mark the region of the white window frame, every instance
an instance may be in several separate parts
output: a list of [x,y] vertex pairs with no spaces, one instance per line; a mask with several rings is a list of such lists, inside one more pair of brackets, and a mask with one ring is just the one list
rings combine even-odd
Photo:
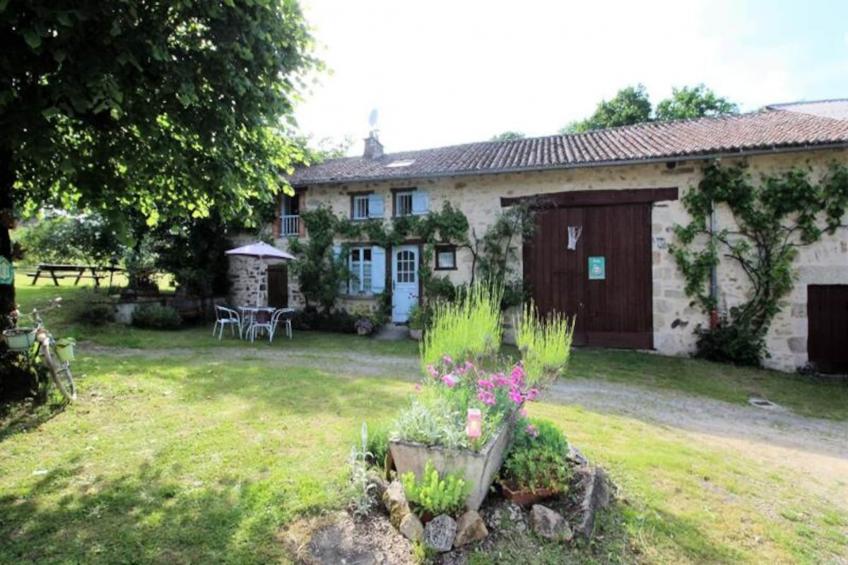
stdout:
[[[398,191],[394,193],[394,209],[396,217],[410,216],[413,215],[413,196],[414,190],[409,190],[407,191]],[[407,199],[408,207],[404,212],[401,207],[401,198]]]
[[[373,257],[372,246],[355,246],[350,248],[349,253],[349,259],[348,263],[350,272],[350,277],[348,283],[348,290],[351,295],[368,295],[373,294],[372,267]],[[370,257],[367,261],[365,258],[366,250]],[[353,255],[358,255],[359,259],[355,261]]]
[[369,202],[370,194],[355,194],[351,195],[352,201],[351,219],[355,220],[364,220],[369,218]]

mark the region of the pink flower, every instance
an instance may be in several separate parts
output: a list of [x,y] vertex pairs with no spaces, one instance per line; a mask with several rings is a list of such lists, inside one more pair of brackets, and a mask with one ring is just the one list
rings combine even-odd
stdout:
[[453,359],[448,355],[444,355],[442,359],[445,364],[452,365],[453,363]]
[[489,391],[485,390],[480,390],[477,395],[479,400],[484,404],[490,406],[495,404],[496,400],[494,394]]
[[516,388],[512,388],[509,393],[510,399],[516,404],[523,404],[524,398],[520,391]]
[[534,438],[538,437],[538,431],[536,427],[531,424],[528,424],[526,431],[530,436]]
[[439,374],[435,367],[431,364],[427,366],[427,371],[432,378],[437,379],[439,375]]
[[498,387],[502,387],[508,385],[509,381],[505,375],[501,372],[500,372],[493,375],[492,380],[493,384]]
[[475,368],[472,362],[470,361],[466,361],[464,365],[464,369],[467,371],[471,370]]
[[532,388],[527,392],[526,397],[528,401],[533,401],[537,398],[539,394],[539,390],[535,388]]
[[449,388],[453,388],[457,384],[458,380],[456,376],[451,373],[448,373],[442,377],[442,382]]
[[415,386],[415,391],[417,392],[421,392],[422,388],[420,383],[417,383]]
[[520,364],[516,364],[512,370],[510,376],[513,382],[514,383],[519,386],[524,382],[525,372],[523,368]]
[[487,390],[491,390],[495,387],[492,381],[484,379],[480,379],[477,383],[479,388]]
[[523,418],[526,418],[527,416],[527,411],[526,409],[522,407],[519,411],[519,415]]

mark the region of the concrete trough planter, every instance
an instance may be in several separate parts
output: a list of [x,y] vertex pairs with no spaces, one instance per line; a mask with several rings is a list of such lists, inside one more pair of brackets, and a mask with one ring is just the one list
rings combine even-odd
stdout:
[[422,476],[426,464],[429,460],[440,474],[451,473],[463,475],[467,483],[472,486],[465,504],[468,510],[478,510],[486,495],[503,462],[515,428],[515,419],[513,414],[501,427],[484,448],[477,452],[464,449],[450,449],[438,446],[427,446],[422,444],[400,441],[390,441],[389,445],[392,458],[399,476],[411,470],[419,480]]

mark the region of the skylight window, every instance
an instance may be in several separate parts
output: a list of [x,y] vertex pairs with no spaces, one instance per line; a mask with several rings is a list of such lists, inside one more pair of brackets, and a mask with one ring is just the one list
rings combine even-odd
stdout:
[[408,160],[400,160],[394,161],[386,165],[386,167],[393,168],[407,167],[413,164],[415,161],[413,158]]

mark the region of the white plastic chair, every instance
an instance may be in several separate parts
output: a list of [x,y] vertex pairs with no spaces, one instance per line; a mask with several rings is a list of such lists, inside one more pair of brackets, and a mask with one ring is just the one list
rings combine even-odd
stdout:
[[282,323],[285,327],[286,334],[289,339],[292,339],[292,319],[294,312],[294,310],[290,308],[283,308],[275,311],[272,317],[272,339],[276,332],[278,325]]
[[273,323],[274,315],[265,310],[259,310],[253,314],[253,318],[247,330],[247,335],[249,336],[251,343],[255,341],[257,331],[264,331],[268,334],[269,342],[273,341],[274,327]]
[[241,318],[235,310],[223,306],[215,305],[216,315],[216,320],[213,326],[212,335],[215,336],[217,331],[219,340],[221,340],[224,332],[225,327],[230,326],[232,335],[235,336],[237,328],[239,337],[242,337],[242,325]]

